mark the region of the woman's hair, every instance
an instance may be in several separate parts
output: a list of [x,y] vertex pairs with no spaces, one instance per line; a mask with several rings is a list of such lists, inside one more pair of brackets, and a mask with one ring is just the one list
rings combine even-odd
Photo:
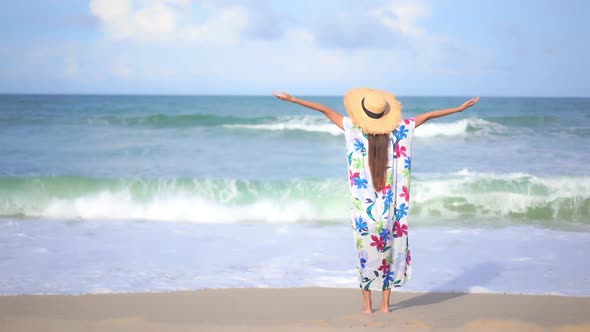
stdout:
[[385,134],[378,134],[374,135],[370,134],[368,135],[369,157],[368,159],[371,172],[373,185],[376,191],[381,191],[385,186],[386,169],[388,161],[389,135]]

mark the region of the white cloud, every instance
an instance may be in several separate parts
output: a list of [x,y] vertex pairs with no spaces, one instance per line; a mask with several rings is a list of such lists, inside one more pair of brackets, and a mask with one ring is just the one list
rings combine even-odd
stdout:
[[243,30],[246,28],[249,19],[246,11],[238,7],[229,7],[221,10],[221,12],[211,18],[201,25],[193,25],[190,29],[190,39],[196,41],[206,41],[215,44],[231,44],[235,43],[239,40]]
[[392,1],[389,5],[383,8],[377,9],[372,12],[378,17],[384,25],[396,30],[406,36],[413,37],[417,37],[426,35],[426,30],[416,25],[418,24],[415,23],[421,19],[430,17],[431,13],[431,7],[422,1]]
[[[425,83],[423,78],[436,73],[447,75],[461,72],[467,62],[453,56],[462,46],[447,36],[429,31],[421,24],[431,16],[430,4],[425,1],[416,2],[387,0],[385,5],[378,8],[361,6],[353,10],[343,5],[342,11],[325,16],[318,16],[317,20],[285,19],[290,25],[281,25],[280,34],[268,37],[265,29],[272,29],[274,25],[256,26],[264,31],[250,31],[258,16],[256,4],[245,7],[234,2],[216,3],[212,5],[187,1],[143,0],[91,0],[90,8],[101,24],[106,37],[96,42],[94,65],[104,68],[96,79],[107,81],[111,78],[129,85],[132,89],[186,93],[216,93],[224,91],[235,93],[252,93],[275,89],[283,89],[307,93],[343,93],[352,86],[374,86],[393,90],[420,91]],[[347,31],[379,35],[371,42],[362,42],[362,38],[352,38]],[[344,30],[353,14],[363,16],[359,23],[372,22],[368,27],[353,25]]]
[[[402,60],[399,44],[389,41],[383,46],[373,47],[367,43],[355,48],[355,39],[348,38],[342,32],[338,34],[349,47],[338,47],[338,41],[327,47],[319,29],[323,27],[337,32],[343,20],[317,26],[303,21],[291,21],[290,27],[285,26],[279,38],[267,39],[249,35],[248,31],[256,15],[256,7],[243,8],[232,3],[226,6],[200,7],[199,23],[195,21],[193,4],[189,2],[173,2],[161,0],[91,0],[91,12],[98,17],[108,38],[104,42],[106,54],[112,53],[111,59],[105,59],[106,71],[109,76],[128,81],[135,80],[154,82],[155,86],[178,86],[179,82],[203,81],[209,84],[190,87],[197,89],[235,89],[241,85],[245,93],[276,88],[281,88],[320,93],[324,91],[340,93],[355,85],[380,86],[384,88],[402,81],[402,76],[411,71],[403,68],[409,61],[416,62],[409,56]],[[409,39],[425,37],[426,32],[417,25],[419,20],[429,16],[430,8],[424,3],[417,5],[395,2],[394,5],[378,9],[364,9],[363,16],[368,18],[382,18],[383,22],[373,19],[373,26],[381,25],[376,33],[385,33],[383,40],[399,34]],[[140,42],[141,48],[136,44],[112,43],[113,40],[127,40]]]
[[142,42],[187,42],[191,43],[208,42],[216,44],[226,44],[236,42],[248,22],[247,12],[237,7],[224,8],[200,24],[194,23],[193,4],[188,0],[90,0],[90,10],[99,20],[104,31],[109,38],[116,40],[132,40]]
[[429,4],[424,1],[390,0],[388,4],[385,6],[371,10],[370,12],[379,22],[393,31],[397,35],[410,44],[415,46],[427,42],[438,41],[440,37],[432,35],[424,28],[419,25],[419,21],[431,17],[431,8]]
[[393,49],[404,64],[403,69],[407,75],[414,73],[448,75],[461,75],[478,71],[480,59],[488,57],[485,52],[472,46],[464,44],[445,34],[429,31],[420,25],[420,21],[428,19],[432,16],[431,5],[425,0],[410,1],[406,0],[389,0],[387,5],[370,11],[380,22],[402,37],[397,48]]

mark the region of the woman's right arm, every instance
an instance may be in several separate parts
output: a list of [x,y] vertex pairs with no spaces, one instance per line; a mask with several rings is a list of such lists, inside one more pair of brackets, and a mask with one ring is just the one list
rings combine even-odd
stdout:
[[282,100],[289,101],[311,109],[313,109],[322,112],[324,115],[341,129],[343,129],[343,125],[342,121],[343,117],[340,113],[322,104],[310,101],[299,99],[283,91],[282,94],[278,94],[273,91],[273,95]]
[[416,128],[428,120],[449,115],[454,113],[461,112],[466,109],[472,106],[479,101],[480,97],[476,97],[469,100],[458,107],[454,108],[437,110],[421,114],[415,117],[415,126]]

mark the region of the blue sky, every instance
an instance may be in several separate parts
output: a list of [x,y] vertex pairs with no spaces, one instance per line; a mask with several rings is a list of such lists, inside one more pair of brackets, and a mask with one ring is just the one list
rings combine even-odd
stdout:
[[38,0],[2,1],[0,5],[0,93],[235,94],[267,94],[274,89],[309,95],[341,95],[354,86],[368,86],[389,90],[399,95],[488,96],[590,96],[590,38],[586,35],[590,29],[587,18],[590,8],[589,1],[417,0],[356,0],[225,0],[203,1],[177,0],[90,0],[86,1]]

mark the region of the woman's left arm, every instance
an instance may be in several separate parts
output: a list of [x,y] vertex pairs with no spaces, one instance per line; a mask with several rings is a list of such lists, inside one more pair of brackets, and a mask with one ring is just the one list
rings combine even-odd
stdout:
[[310,101],[299,99],[283,91],[279,94],[273,91],[273,95],[282,100],[287,101],[298,104],[302,106],[322,112],[325,116],[341,129],[343,129],[342,121],[343,117],[340,113],[322,104]]
[[454,113],[461,112],[477,103],[481,97],[477,97],[469,100],[464,103],[461,106],[454,108],[437,110],[421,114],[415,117],[415,126],[416,128],[425,122],[431,119],[437,118],[449,115]]

